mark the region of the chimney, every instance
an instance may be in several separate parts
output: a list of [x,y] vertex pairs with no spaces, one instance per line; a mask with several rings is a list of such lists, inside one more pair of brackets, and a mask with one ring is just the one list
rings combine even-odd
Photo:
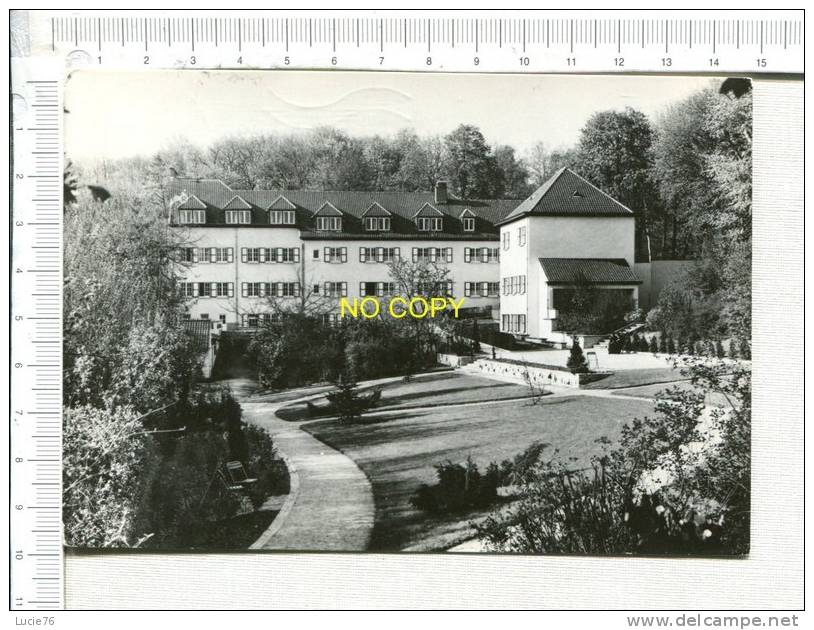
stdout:
[[436,204],[446,204],[448,201],[448,183],[445,181],[437,181],[435,187],[434,199]]

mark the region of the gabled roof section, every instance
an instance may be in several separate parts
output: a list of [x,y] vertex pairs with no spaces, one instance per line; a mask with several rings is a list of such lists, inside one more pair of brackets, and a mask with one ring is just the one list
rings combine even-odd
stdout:
[[478,216],[471,210],[471,209],[467,207],[460,213],[459,218],[462,219],[468,217],[472,217],[474,218]]
[[178,207],[178,209],[183,210],[204,210],[208,207],[195,195],[189,195]]
[[526,216],[573,216],[596,217],[634,217],[633,211],[617,201],[568,168],[562,168],[496,225],[505,224]]
[[246,202],[241,196],[235,194],[230,201],[222,208],[225,210],[251,210],[251,205]]
[[286,197],[284,195],[280,194],[270,203],[264,208],[267,210],[295,210],[296,206]]
[[635,275],[627,262],[623,259],[564,258],[539,258],[540,262],[548,284],[555,284],[572,285],[581,281],[586,281],[593,284],[622,284],[626,285],[643,283]]
[[343,213],[338,209],[329,201],[325,201],[314,214],[313,216],[343,216]]
[[392,215],[392,213],[377,202],[374,202],[369,205],[366,210],[362,213],[361,217],[388,217]]
[[440,210],[430,203],[426,201],[413,216],[412,218],[425,217],[436,217],[440,216],[443,217],[444,215]]

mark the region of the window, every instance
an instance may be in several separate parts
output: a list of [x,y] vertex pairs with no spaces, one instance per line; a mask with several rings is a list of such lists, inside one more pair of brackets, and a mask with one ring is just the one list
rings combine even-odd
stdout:
[[327,297],[347,297],[347,282],[324,282],[324,295]]
[[241,253],[241,261],[247,263],[261,263],[266,261],[267,248],[242,248]]
[[295,212],[292,210],[271,210],[269,213],[269,223],[273,225],[293,225],[295,222]]
[[200,319],[203,320],[209,320],[209,314],[207,313],[201,313],[200,315]]
[[247,283],[242,283],[242,297],[265,297],[269,292],[269,284],[262,282],[251,282]]
[[269,262],[276,263],[295,263],[300,261],[300,252],[299,248],[269,248],[266,258]]
[[390,231],[391,221],[390,217],[365,217],[365,230],[371,232]]
[[225,222],[228,224],[251,224],[251,210],[227,210],[225,213]]
[[183,296],[188,298],[199,297],[233,297],[233,283],[229,282],[187,282],[180,285]]
[[416,294],[429,297],[453,296],[454,283],[452,280],[438,283],[420,282],[416,283]]
[[330,326],[336,325],[339,321],[339,314],[335,313],[326,313],[322,315],[322,320],[323,324]]
[[233,262],[233,248],[221,248],[214,247],[210,248],[202,248],[198,251],[197,258],[198,261],[204,263],[226,263]]
[[205,210],[179,210],[179,224],[205,224]]
[[499,262],[499,248],[483,247],[479,248],[468,247],[464,249],[464,262],[469,263],[494,263]]
[[226,323],[226,315],[224,314],[220,314],[219,317],[219,321],[224,324]]
[[192,263],[197,262],[198,257],[197,252],[197,248],[187,247],[189,248],[181,248],[179,254],[179,261],[184,262]]
[[524,226],[518,228],[518,245],[522,247],[526,244],[527,240],[527,228]]
[[400,255],[400,248],[396,247],[387,248],[385,247],[360,247],[359,260],[366,263],[384,263],[391,262],[398,259]]
[[324,261],[330,263],[343,263],[347,262],[347,247],[324,247]]
[[449,263],[453,262],[453,248],[451,247],[442,248],[430,247],[424,248],[413,248],[412,253],[413,262],[442,262]]
[[504,250],[508,250],[510,246],[510,232],[507,230],[503,232],[502,237],[502,242],[503,248]]
[[260,315],[255,313],[256,314],[243,314],[241,317],[243,326],[251,328],[258,328],[260,324]]
[[300,286],[300,282],[277,282],[270,284],[270,295],[277,297],[297,297],[301,295]]
[[342,222],[341,217],[316,217],[316,229],[319,231],[341,231],[341,226]]
[[522,334],[526,333],[526,314],[503,314],[502,317],[501,327],[502,331],[506,332]]
[[475,232],[475,217],[466,217],[462,219],[463,227],[464,232]]
[[486,282],[466,282],[465,284],[464,293],[465,297],[475,296],[478,297],[495,297],[499,295],[500,287],[500,282]]
[[502,280],[503,284],[502,291],[504,295],[525,294],[527,287],[527,277],[524,275],[520,275],[516,276],[506,277]]
[[314,249],[313,252],[313,256],[312,256],[314,260],[318,260],[319,258],[319,249]]
[[438,232],[443,230],[443,217],[420,217],[416,219],[416,224],[419,231],[429,231]]
[[359,293],[361,297],[368,296],[386,296],[395,294],[395,282],[373,282],[360,282],[360,289]]

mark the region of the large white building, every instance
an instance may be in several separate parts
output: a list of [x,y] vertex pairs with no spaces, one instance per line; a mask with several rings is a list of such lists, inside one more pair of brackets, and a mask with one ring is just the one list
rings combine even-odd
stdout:
[[433,192],[340,192],[276,190],[234,190],[218,180],[175,178],[170,182],[171,224],[179,229],[186,278],[182,284],[192,319],[211,319],[215,326],[227,324],[253,328],[274,315],[271,305],[317,296],[327,305],[325,317],[337,317],[339,297],[388,296],[396,291],[386,263],[395,257],[431,261],[449,268],[447,294],[465,298],[464,307],[489,306],[504,331],[535,339],[562,340],[557,327],[557,289],[572,285],[578,276],[603,289],[627,292],[636,300],[639,282],[633,272],[635,220],[631,211],[568,169],[562,169],[526,200],[459,200],[448,193],[446,184],[440,181]]

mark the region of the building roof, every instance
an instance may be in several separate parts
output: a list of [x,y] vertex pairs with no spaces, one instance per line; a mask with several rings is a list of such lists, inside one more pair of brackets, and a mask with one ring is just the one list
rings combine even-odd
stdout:
[[504,218],[498,221],[499,226],[527,216],[570,216],[593,217],[634,217],[634,212],[611,197],[568,168],[562,168]]
[[252,208],[243,198],[236,194],[227,204],[224,208],[226,210],[249,210]]
[[561,284],[570,285],[578,283],[582,279],[593,284],[642,284],[626,261],[622,259],[574,258],[539,258],[540,262],[548,284]]
[[[194,194],[207,205],[206,224],[210,226],[225,225],[224,207],[237,194],[252,207],[252,223],[241,228],[270,227],[267,209],[291,209],[286,201],[292,205],[296,215],[296,224],[283,227],[300,229],[302,238],[341,239],[413,239],[442,240],[446,239],[477,240],[497,240],[499,231],[495,226],[498,221],[509,215],[520,200],[496,200],[460,199],[450,196],[447,203],[435,203],[433,192],[411,192],[389,191],[384,192],[277,190],[233,190],[218,180],[203,180],[187,178],[175,178],[168,183],[170,195]],[[327,202],[340,211],[343,217],[342,232],[315,232],[313,215]],[[444,216],[444,232],[418,232],[413,216],[428,203],[439,211],[429,216]],[[372,211],[365,214],[372,204],[378,204],[391,214],[391,228],[389,232],[365,232],[364,217],[378,215]],[[464,232],[459,214],[467,207],[477,214],[479,220],[476,232]]]
[[193,338],[195,347],[199,352],[208,351],[210,340],[211,320],[189,319],[182,322],[185,329]]
[[205,210],[207,207],[197,196],[193,195],[189,195],[178,207],[178,209],[187,210]]

